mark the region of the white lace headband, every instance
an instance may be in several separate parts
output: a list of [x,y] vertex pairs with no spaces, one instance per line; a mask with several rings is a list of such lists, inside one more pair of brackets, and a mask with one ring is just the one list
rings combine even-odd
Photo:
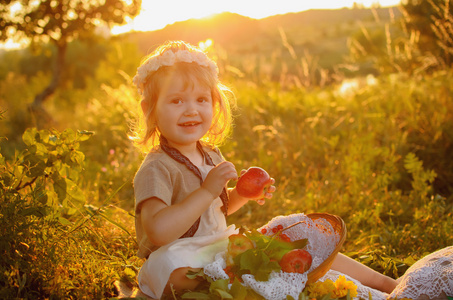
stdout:
[[133,79],[133,82],[137,87],[139,93],[143,95],[144,86],[146,79],[151,72],[155,72],[160,68],[164,66],[171,66],[178,62],[195,63],[202,66],[208,67],[213,76],[217,79],[218,73],[218,69],[216,64],[213,60],[209,59],[205,53],[201,51],[197,51],[179,50],[175,52],[168,50],[161,55],[152,56],[137,69],[137,72]]

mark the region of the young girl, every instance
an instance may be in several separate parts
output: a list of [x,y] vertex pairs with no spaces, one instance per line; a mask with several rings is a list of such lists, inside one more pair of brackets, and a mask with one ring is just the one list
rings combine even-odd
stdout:
[[200,50],[183,42],[170,42],[161,46],[143,62],[133,80],[143,97],[141,104],[146,126],[139,141],[141,145],[150,150],[135,177],[134,186],[136,201],[136,231],[139,244],[138,256],[148,258],[142,267],[138,278],[141,291],[154,298],[160,298],[163,292],[169,292],[171,287],[178,290],[197,287],[198,281],[188,279],[185,275],[188,270],[202,267],[213,260],[215,254],[225,248],[228,242],[227,237],[237,231],[233,226],[227,227],[225,216],[234,212],[250,200],[255,200],[262,204],[265,198],[271,198],[274,186],[257,199],[248,199],[239,196],[234,188],[226,189],[227,181],[237,179],[237,173],[234,165],[230,162],[225,161],[220,152],[215,146],[222,141],[230,129],[231,119],[229,104],[225,94],[226,88],[218,82],[217,65]]
[[[226,188],[228,182],[238,178],[235,166],[224,159],[216,146],[225,138],[229,131],[231,123],[230,109],[225,87],[219,82],[217,65],[204,53],[195,47],[180,41],[166,43],[155,50],[139,67],[134,82],[142,96],[141,107],[143,112],[144,124],[142,131],[136,131],[137,142],[148,152],[134,179],[134,186],[136,201],[136,232],[139,245],[138,256],[146,259],[138,275],[140,290],[152,298],[160,298],[163,293],[169,293],[173,287],[176,291],[196,288],[198,281],[185,277],[187,271],[202,268],[214,260],[215,254],[224,250],[228,243],[228,236],[238,231],[232,226],[227,226],[226,216],[234,212],[251,200],[264,204],[264,200],[272,197],[275,187],[271,186],[267,192],[254,199],[240,197],[234,188]],[[343,255],[339,255],[332,268],[363,280],[364,284],[389,292],[397,285],[395,281]]]

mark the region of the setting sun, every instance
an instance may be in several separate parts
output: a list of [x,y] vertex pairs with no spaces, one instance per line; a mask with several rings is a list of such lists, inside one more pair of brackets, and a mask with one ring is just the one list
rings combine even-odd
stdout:
[[217,2],[202,0],[187,1],[174,0],[170,1],[161,1],[158,6],[152,1],[143,1],[141,13],[135,19],[130,21],[127,25],[114,27],[111,33],[118,34],[133,30],[136,31],[148,31],[161,29],[170,24],[180,21],[207,17],[213,14],[224,12],[230,12],[257,19],[264,18],[273,15],[304,11],[310,9],[336,9],[346,7],[351,7],[356,3],[365,7],[370,7],[378,4],[381,6],[394,6],[399,4],[400,0],[364,0],[360,1],[346,0],[323,0],[312,3],[308,1],[294,1],[290,0],[272,1],[264,1],[250,0],[246,1],[236,0]]

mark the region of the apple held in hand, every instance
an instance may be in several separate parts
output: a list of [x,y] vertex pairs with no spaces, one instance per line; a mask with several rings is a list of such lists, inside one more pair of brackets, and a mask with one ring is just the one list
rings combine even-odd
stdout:
[[263,195],[272,183],[272,180],[268,173],[263,169],[258,167],[250,167],[245,173],[241,175],[236,185],[236,189],[239,195],[243,197],[252,199],[253,198],[258,198],[263,196]]
[[310,269],[312,262],[312,257],[308,251],[301,249],[294,249],[284,254],[279,263],[283,272],[292,273],[303,273]]
[[242,234],[233,234],[229,236],[228,250],[229,256],[234,257],[246,251],[247,250],[252,249],[255,247],[253,242],[246,236]]

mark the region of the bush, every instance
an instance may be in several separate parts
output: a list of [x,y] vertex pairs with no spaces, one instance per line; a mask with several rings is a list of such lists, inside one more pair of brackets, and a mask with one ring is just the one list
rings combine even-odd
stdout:
[[116,208],[105,205],[98,208],[86,203],[85,194],[78,184],[83,167],[85,156],[79,149],[79,143],[88,139],[92,132],[75,132],[69,129],[62,132],[44,130],[28,129],[23,135],[23,140],[27,147],[24,151],[16,153],[14,159],[9,161],[0,154],[0,196],[2,200],[0,206],[0,298],[58,298],[71,299],[90,298],[94,299],[114,296],[113,282],[124,275],[125,265],[130,265],[127,255],[119,254],[136,246],[130,233],[120,239],[112,237],[119,234],[118,230],[129,232],[120,222],[132,222],[127,214]]

